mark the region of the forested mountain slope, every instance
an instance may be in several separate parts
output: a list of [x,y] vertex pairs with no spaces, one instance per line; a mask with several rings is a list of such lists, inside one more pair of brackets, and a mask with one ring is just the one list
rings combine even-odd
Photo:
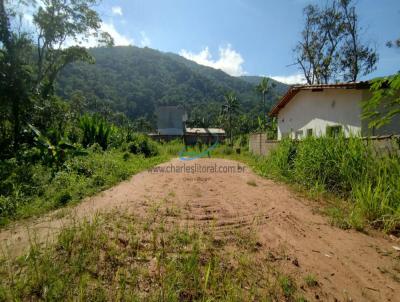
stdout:
[[[104,112],[121,112],[131,119],[146,117],[149,121],[154,120],[154,111],[158,104],[183,105],[190,113],[195,112],[193,119],[205,120],[209,123],[213,123],[220,110],[224,93],[232,90],[236,93],[241,105],[241,111],[245,113],[260,112],[261,108],[261,97],[255,90],[255,83],[236,77],[232,77],[222,71],[200,65],[175,54],[162,52],[148,48],[140,48],[132,46],[125,47],[95,48],[89,50],[96,60],[96,64],[78,63],[68,66],[59,76],[56,90],[58,95],[69,99],[75,94],[84,96],[89,110]],[[282,88],[285,84],[279,83],[267,96],[267,108],[273,105],[282,93]]]

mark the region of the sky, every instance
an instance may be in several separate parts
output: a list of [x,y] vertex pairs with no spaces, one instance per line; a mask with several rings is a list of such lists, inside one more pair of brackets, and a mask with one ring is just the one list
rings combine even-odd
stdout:
[[[324,0],[156,0],[103,0],[97,9],[103,21],[102,29],[110,33],[113,37],[116,45],[133,45],[141,47],[147,46],[161,51],[177,53],[198,63],[220,69],[233,76],[248,75],[270,76],[278,80],[289,83],[299,82],[302,77],[296,66],[292,66],[294,59],[292,50],[299,40],[303,25],[303,8],[309,3],[326,2]],[[363,29],[363,40],[376,47],[380,58],[376,71],[361,79],[392,74],[400,70],[400,49],[390,49],[385,46],[386,42],[400,37],[400,0],[355,0],[360,22]]]

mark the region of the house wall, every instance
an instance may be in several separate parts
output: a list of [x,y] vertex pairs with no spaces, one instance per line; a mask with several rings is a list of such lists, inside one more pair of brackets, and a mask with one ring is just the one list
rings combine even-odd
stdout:
[[[326,127],[329,126],[341,125],[345,136],[352,134],[361,134],[361,109],[360,102],[363,96],[363,91],[355,89],[325,89],[321,91],[301,90],[297,94],[278,114],[278,141],[284,136],[288,136],[294,139],[305,137],[308,129],[312,129],[314,136],[322,136],[326,134]],[[302,135],[296,133],[297,131],[302,131]]]

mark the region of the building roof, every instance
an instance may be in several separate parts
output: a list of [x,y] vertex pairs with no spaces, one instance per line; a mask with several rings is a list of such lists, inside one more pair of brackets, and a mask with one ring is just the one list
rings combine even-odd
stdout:
[[294,97],[299,91],[304,90],[321,91],[324,89],[367,89],[371,86],[369,82],[355,82],[351,83],[344,83],[328,84],[306,85],[296,85],[291,87],[288,91],[272,109],[269,114],[269,115],[273,116],[277,116],[280,110],[286,106]]
[[185,133],[192,134],[225,134],[225,132],[223,129],[219,128],[186,128]]

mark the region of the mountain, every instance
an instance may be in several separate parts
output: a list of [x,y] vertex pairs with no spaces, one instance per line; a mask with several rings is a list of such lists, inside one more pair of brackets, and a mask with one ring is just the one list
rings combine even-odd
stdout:
[[[124,113],[128,118],[135,119],[143,116],[154,123],[154,110],[159,105],[183,105],[192,117],[210,123],[214,123],[220,111],[224,94],[229,91],[235,91],[239,100],[242,112],[258,115],[261,109],[261,96],[256,93],[255,86],[256,80],[249,77],[232,77],[222,71],[197,64],[178,55],[170,53],[165,53],[149,48],[140,48],[132,46],[125,47],[99,48],[91,48],[90,52],[96,60],[96,64],[78,63],[70,65],[63,70],[57,80],[56,91],[59,96],[69,99],[78,94],[86,98],[88,110],[114,113],[119,112]],[[267,96],[267,105],[269,109],[282,94],[284,84],[278,82],[277,86],[270,91]]]

